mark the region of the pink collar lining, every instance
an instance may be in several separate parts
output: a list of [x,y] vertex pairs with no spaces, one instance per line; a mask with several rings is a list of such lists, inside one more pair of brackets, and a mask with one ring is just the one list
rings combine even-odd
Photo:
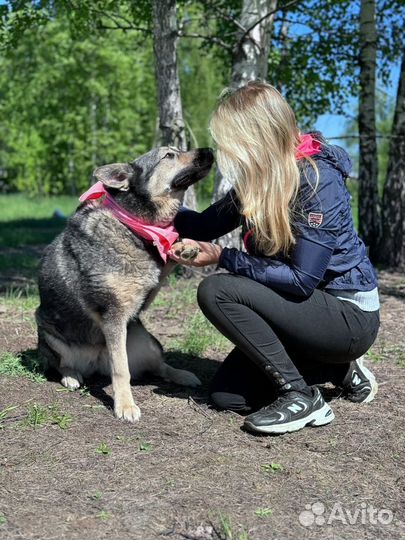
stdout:
[[102,206],[109,209],[116,218],[134,232],[143,238],[153,243],[165,263],[167,262],[167,254],[173,244],[179,236],[172,224],[165,227],[150,225],[137,218],[120,206],[106,190],[102,182],[98,181],[88,190],[80,196],[79,201],[84,202],[101,199]]
[[300,136],[300,142],[296,149],[296,152],[295,156],[297,160],[306,157],[311,156],[317,154],[321,151],[321,143],[313,138],[310,134],[305,134]]

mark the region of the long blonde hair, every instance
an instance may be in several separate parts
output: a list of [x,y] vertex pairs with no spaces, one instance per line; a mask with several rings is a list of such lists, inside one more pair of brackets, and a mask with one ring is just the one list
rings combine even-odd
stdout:
[[217,159],[220,171],[233,185],[241,206],[241,212],[253,227],[258,249],[265,255],[270,256],[280,252],[287,254],[295,242],[292,224],[292,215],[300,184],[300,172],[295,155],[300,135],[294,113],[286,101],[275,88],[264,82],[253,81],[235,91],[225,90],[222,94],[220,100],[211,117],[210,130],[217,147]]

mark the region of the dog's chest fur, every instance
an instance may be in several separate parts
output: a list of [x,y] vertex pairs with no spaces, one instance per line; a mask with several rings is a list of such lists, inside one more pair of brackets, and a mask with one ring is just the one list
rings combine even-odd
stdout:
[[[69,312],[80,311],[96,322],[100,321],[107,312],[122,320],[129,320],[137,316],[149,294],[158,286],[163,263],[155,247],[145,242],[117,220],[108,210],[94,207],[81,208],[69,221],[66,228],[46,251],[42,264],[40,279],[41,300],[48,304],[46,312],[52,311],[57,317],[57,311],[66,320]],[[56,301],[49,305],[52,298]]]

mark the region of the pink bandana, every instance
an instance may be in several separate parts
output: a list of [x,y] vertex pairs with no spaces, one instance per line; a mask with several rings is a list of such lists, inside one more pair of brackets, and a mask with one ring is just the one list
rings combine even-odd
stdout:
[[321,143],[313,138],[310,134],[305,134],[300,136],[300,143],[296,149],[296,153],[295,158],[298,160],[304,157],[311,156],[317,154],[321,151]]
[[130,229],[141,237],[152,242],[157,249],[164,262],[167,262],[167,254],[174,242],[178,239],[179,235],[173,226],[161,227],[147,224],[131,214],[115,202],[114,198],[105,190],[103,183],[99,181],[79,197],[80,202],[84,202],[102,198],[102,203],[103,207],[108,208],[116,218]]

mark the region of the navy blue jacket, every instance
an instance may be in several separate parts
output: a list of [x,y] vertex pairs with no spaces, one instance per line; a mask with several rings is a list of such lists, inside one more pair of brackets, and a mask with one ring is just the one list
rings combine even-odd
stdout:
[[[307,298],[315,288],[360,291],[370,291],[377,286],[376,274],[367,256],[364,244],[357,235],[353,225],[350,203],[350,196],[344,183],[351,170],[351,162],[347,153],[341,147],[322,144],[320,153],[312,157],[316,162],[319,172],[319,183],[315,193],[314,188],[316,181],[315,173],[310,165],[305,165],[305,173],[301,172],[301,182],[295,210],[296,217],[294,224],[296,243],[288,257],[272,257],[260,256],[255,247],[253,234],[248,238],[247,247],[248,253],[232,248],[224,248],[218,265],[233,273],[245,276],[280,291]],[[204,241],[213,240],[245,224],[245,219],[241,215],[235,194],[232,189],[224,198],[209,207],[201,213],[182,208],[176,216],[174,224],[181,237]]]

